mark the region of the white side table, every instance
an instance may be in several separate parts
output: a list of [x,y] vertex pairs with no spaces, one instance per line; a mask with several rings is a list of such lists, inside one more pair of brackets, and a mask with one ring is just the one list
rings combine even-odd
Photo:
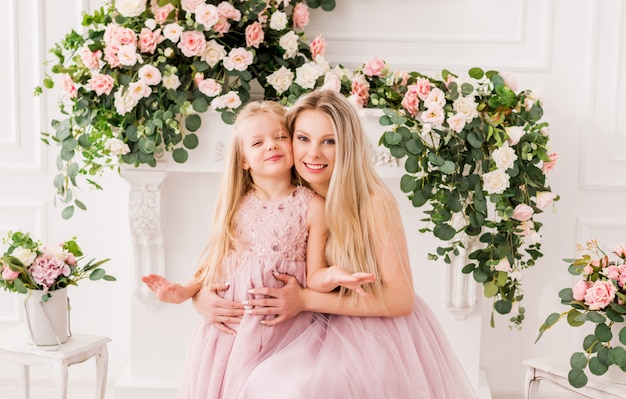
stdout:
[[568,381],[568,374],[570,369],[568,359],[558,358],[541,358],[537,359],[530,359],[523,362],[527,367],[524,399],[537,399],[539,385],[542,380],[548,381],[567,390],[571,391],[588,398],[597,399],[626,399],[626,385],[615,384],[601,379],[588,373],[589,379],[588,383],[582,388],[573,388]]
[[78,334],[73,334],[71,338],[57,349],[53,346],[50,351],[26,342],[26,332],[23,325],[0,330],[0,359],[20,364],[21,372],[23,399],[28,399],[30,391],[29,383],[30,377],[28,368],[32,365],[43,365],[52,366],[55,380],[55,398],[66,399],[67,395],[68,369],[70,365],[84,362],[90,358],[95,356],[96,368],[96,399],[104,399],[108,367],[108,353],[107,344],[111,339],[106,337]]

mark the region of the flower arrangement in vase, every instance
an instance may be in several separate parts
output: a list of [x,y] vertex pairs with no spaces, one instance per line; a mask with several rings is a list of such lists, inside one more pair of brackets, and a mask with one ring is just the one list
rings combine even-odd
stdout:
[[[474,68],[461,75],[444,70],[439,77],[429,77],[417,72],[395,70],[377,56],[352,69],[326,61],[326,40],[320,35],[308,42],[303,31],[309,21],[309,8],[335,9],[335,0],[116,0],[83,17],[84,33],[70,32],[50,50],[56,59],[50,70],[64,92],[60,108],[63,118],[52,122],[54,133],[44,133],[44,141],[60,145],[54,184],[57,199],[63,204],[62,217],[71,218],[76,208],[87,209],[75,194],[81,179],[100,190],[95,178],[107,168],[118,168],[120,164],[155,166],[158,156],[167,150],[175,161],[183,163],[208,130],[201,129],[200,114],[210,109],[220,112],[224,122],[232,123],[239,108],[249,101],[255,89],[266,99],[273,99],[289,107],[301,94],[320,88],[343,93],[356,107],[382,109],[380,124],[388,128],[379,141],[397,158],[405,161],[401,187],[415,208],[429,205],[424,229],[445,242],[430,257],[450,263],[462,247],[472,251],[463,271],[483,285],[484,295],[494,301],[493,312],[510,315],[510,321],[519,327],[524,319],[521,284],[522,272],[542,256],[539,215],[557,199],[547,181],[547,172],[553,168],[559,155],[549,149],[549,124],[543,120],[543,102],[541,89],[519,90],[514,76],[508,73]],[[47,76],[43,87],[52,88],[55,84],[52,76]]]
[[0,287],[8,291],[27,295],[31,291],[42,291],[42,302],[48,301],[54,292],[72,285],[77,286],[79,281],[87,278],[93,281],[99,280],[116,281],[115,277],[108,275],[101,265],[110,260],[106,259],[97,261],[93,259],[82,266],[78,264],[84,254],[74,238],[63,243],[42,245],[39,241],[32,240],[29,233],[17,232],[9,232],[8,236],[3,239],[3,243],[8,246],[0,261]]
[[561,320],[565,318],[570,326],[579,327],[588,322],[595,326],[592,333],[586,335],[582,343],[583,352],[576,352],[571,355],[570,362],[571,369],[568,375],[569,384],[577,388],[585,386],[588,381],[585,368],[595,375],[604,375],[611,368],[617,368],[626,384],[626,331],[624,320],[626,313],[626,245],[617,245],[611,253],[617,257],[614,261],[601,249],[596,240],[589,240],[584,247],[578,244],[577,251],[582,253],[582,257],[575,259],[564,259],[569,265],[568,271],[572,274],[580,277],[572,287],[562,289],[559,293],[562,304],[567,305],[570,309],[563,312],[550,314],[542,325],[537,340],[541,338],[544,332]]

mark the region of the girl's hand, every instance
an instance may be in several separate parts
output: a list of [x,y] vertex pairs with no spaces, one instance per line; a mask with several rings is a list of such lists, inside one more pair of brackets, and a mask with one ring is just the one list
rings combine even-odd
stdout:
[[215,284],[209,287],[205,287],[192,297],[193,304],[196,311],[217,328],[222,331],[229,334],[236,335],[236,331],[226,325],[229,324],[240,324],[245,311],[244,305],[238,302],[228,300],[221,297],[217,292],[229,289],[229,283],[224,284]]
[[360,287],[364,284],[375,282],[377,279],[374,274],[361,272],[350,274],[342,268],[337,266],[331,266],[329,269],[328,277],[333,284],[339,285],[352,290],[365,297],[370,296]]
[[278,324],[295,316],[304,310],[304,288],[302,288],[295,277],[285,274],[274,273],[275,278],[286,283],[282,288],[272,288],[268,287],[252,289],[250,293],[260,297],[256,299],[250,299],[244,302],[245,306],[253,307],[248,312],[255,315],[275,315],[275,319],[262,321],[261,323],[268,326],[273,326]]
[[141,279],[156,296],[160,301],[164,302],[177,304],[189,299],[189,295],[185,289],[181,284],[173,283],[169,282],[165,277],[155,274],[151,274],[142,277]]

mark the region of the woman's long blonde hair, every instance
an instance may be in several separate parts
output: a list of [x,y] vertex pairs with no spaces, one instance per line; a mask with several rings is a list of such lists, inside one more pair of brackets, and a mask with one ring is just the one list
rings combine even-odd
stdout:
[[[296,121],[300,113],[307,110],[313,110],[325,114],[330,120],[334,130],[336,144],[336,154],[335,163],[326,198],[325,210],[329,233],[326,253],[328,264],[340,266],[351,273],[360,272],[374,273],[378,278],[378,282],[364,286],[365,291],[379,297],[384,283],[381,278],[381,270],[377,260],[373,233],[377,228],[375,221],[386,223],[388,228],[397,225],[398,210],[395,198],[374,169],[371,145],[364,132],[358,115],[353,105],[341,94],[327,90],[317,90],[301,97],[287,115],[287,128],[293,134]],[[356,295],[354,291],[348,291],[344,289],[344,293],[348,292],[352,295]],[[395,239],[400,237],[387,237],[381,239]],[[399,242],[399,246],[406,245]]]
[[204,259],[194,276],[206,286],[218,281],[223,275],[222,264],[228,253],[239,249],[240,243],[235,233],[235,216],[244,195],[254,188],[254,183],[249,172],[243,169],[244,159],[241,147],[241,141],[242,132],[249,128],[249,122],[254,118],[263,114],[273,117],[280,126],[285,127],[286,108],[276,102],[270,101],[255,101],[247,104],[239,113],[234,126],[234,132],[230,141],[225,162],[224,171],[218,189],[216,205],[214,210],[212,230],[210,240],[203,253]]

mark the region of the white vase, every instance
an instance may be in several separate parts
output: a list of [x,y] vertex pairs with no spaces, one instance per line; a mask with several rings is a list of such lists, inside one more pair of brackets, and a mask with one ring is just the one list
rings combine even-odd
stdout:
[[30,290],[24,302],[25,314],[26,342],[38,346],[59,346],[63,343],[67,342],[70,336],[69,327],[69,304],[67,294],[67,287],[59,290],[50,291],[51,296],[46,302],[42,301],[42,297],[45,293],[41,290]]
[[[621,368],[614,364],[609,367],[607,371],[604,375],[604,379],[612,383],[626,385],[626,372],[622,371]],[[626,327],[626,323],[615,323],[612,329],[613,337],[610,342],[612,347],[620,346],[624,346],[619,340],[619,333],[622,328]]]

